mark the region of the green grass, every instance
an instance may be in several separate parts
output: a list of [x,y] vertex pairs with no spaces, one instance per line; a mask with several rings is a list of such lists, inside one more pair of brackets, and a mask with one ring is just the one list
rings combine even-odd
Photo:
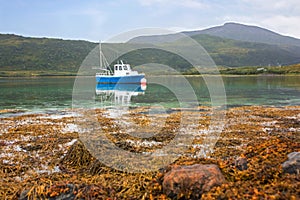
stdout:
[[[214,69],[206,68],[201,68],[201,74],[211,74],[234,75],[253,75],[270,74],[287,75],[291,75],[300,74],[300,63],[295,65],[283,66],[276,66],[260,67],[262,66],[256,67],[244,67],[230,68],[218,66],[218,72]],[[28,70],[16,70],[12,71],[6,70],[4,71],[0,71],[0,77],[19,77],[42,76],[76,76],[77,74],[76,72],[60,71],[50,71]],[[154,69],[156,70],[144,71],[147,75],[170,75],[174,74],[175,75],[179,73],[161,71],[158,69]],[[200,75],[199,71],[194,68],[193,68],[181,73],[184,75]],[[140,70],[144,69],[141,66]]]
[[294,65],[284,66],[280,66],[256,67],[247,67],[229,68],[221,70],[220,71],[221,74],[225,74],[242,75],[247,75],[266,74],[300,74],[300,64],[296,64]]
[[39,71],[31,70],[25,71],[19,70],[17,71],[0,71],[0,77],[26,77],[43,76],[76,76],[76,73],[72,72],[66,72],[48,71]]

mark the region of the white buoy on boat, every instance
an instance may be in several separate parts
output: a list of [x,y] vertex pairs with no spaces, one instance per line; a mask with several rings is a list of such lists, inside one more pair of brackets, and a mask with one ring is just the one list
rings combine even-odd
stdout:
[[141,80],[141,84],[144,85],[148,82],[147,81],[146,78],[142,78]]

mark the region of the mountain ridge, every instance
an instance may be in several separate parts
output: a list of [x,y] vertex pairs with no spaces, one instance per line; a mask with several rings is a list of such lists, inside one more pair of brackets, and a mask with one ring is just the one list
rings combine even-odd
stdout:
[[273,31],[258,26],[239,24],[241,23],[228,22],[223,25],[210,28],[198,31],[182,32],[188,35],[205,34],[216,36],[229,39],[242,40],[240,41],[254,42],[270,44],[285,45],[289,45],[300,46],[300,39],[288,36],[282,35]]
[[133,43],[138,42],[136,43],[148,42],[152,43],[169,42],[180,39],[181,37],[198,35],[203,34],[215,36],[228,39],[232,39],[241,41],[250,42],[270,44],[281,45],[285,45],[300,46],[300,39],[294,37],[282,35],[273,31],[258,26],[239,24],[241,23],[229,22],[222,25],[213,27],[201,30],[183,31],[179,33],[167,34],[163,35],[141,36],[129,40]]
[[[269,30],[258,27],[233,23],[226,23],[224,25],[198,31],[183,32],[189,35],[205,48],[217,65],[230,67],[280,65],[287,65],[300,63],[300,39],[284,36]],[[46,38],[26,37],[13,34],[0,34],[0,71],[11,70],[17,71],[22,70],[64,71],[71,72],[76,72],[86,56],[92,49],[96,47],[97,43],[81,40],[73,40],[53,38]],[[188,63],[177,57],[168,53],[163,53],[153,49],[148,51],[132,52],[131,54],[125,55],[124,59],[129,61],[133,66],[145,63],[162,63],[183,71],[188,71],[190,67]],[[163,45],[168,42],[172,42],[176,43],[181,38],[180,34],[149,36],[141,36],[128,41],[131,42],[157,42]],[[252,42],[240,40],[238,36],[242,37],[242,32],[249,34],[253,40],[258,35],[271,34],[272,38],[265,42],[253,41]],[[277,37],[284,38],[284,42],[278,43]],[[228,34],[236,39],[227,38]],[[262,40],[267,36],[259,38]],[[293,45],[289,45],[292,40]]]

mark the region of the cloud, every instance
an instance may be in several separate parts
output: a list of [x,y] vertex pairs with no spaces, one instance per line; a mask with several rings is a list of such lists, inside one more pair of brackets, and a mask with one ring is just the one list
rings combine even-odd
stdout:
[[287,35],[291,36],[298,37],[300,36],[300,32],[298,24],[299,24],[300,20],[300,16],[288,16],[280,15],[276,15],[271,17],[263,19],[262,19],[261,23],[264,27],[268,27],[281,33]]
[[289,10],[291,11],[300,10],[300,1],[298,0],[263,0],[265,1],[257,0],[242,0],[245,4],[249,6],[249,5],[253,7],[252,8],[256,10],[260,10],[273,11],[273,12],[281,10]]
[[208,8],[209,6],[209,4],[203,2],[198,0],[184,0],[186,1],[178,0],[138,0],[139,3],[143,6],[169,6],[165,8],[170,8],[170,6],[177,6],[189,8],[201,9]]
[[159,27],[176,30],[197,30],[223,24],[230,21],[259,26],[287,35],[300,37],[300,0],[235,0],[231,1],[227,0],[139,0],[129,1],[125,0],[105,1],[94,0],[88,1],[73,1],[69,0],[63,1],[32,1],[30,0],[26,3],[20,0],[13,0],[11,1],[4,1],[0,6],[0,27],[3,32],[12,32],[30,35],[37,35],[70,38],[89,38],[96,41],[98,37],[105,38],[124,30],[136,29],[143,27]]

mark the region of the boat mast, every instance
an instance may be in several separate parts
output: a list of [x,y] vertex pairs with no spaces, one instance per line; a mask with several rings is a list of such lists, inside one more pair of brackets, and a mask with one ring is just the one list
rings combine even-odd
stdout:
[[113,72],[102,51],[102,44],[100,39],[99,44],[99,65],[100,63],[99,69],[106,71],[108,72],[106,73],[113,74]]
[[101,43],[101,39],[99,42],[99,59],[100,65],[100,69],[102,69],[102,54]]

